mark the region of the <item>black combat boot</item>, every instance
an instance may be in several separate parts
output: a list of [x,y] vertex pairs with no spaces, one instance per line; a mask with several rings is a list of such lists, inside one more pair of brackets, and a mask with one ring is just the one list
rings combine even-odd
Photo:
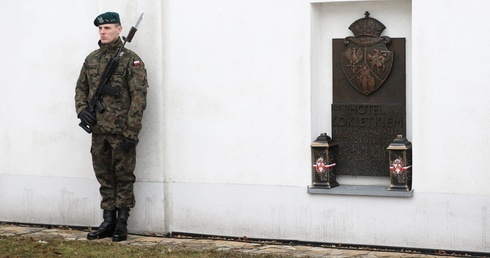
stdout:
[[88,240],[99,239],[112,236],[114,232],[116,225],[116,210],[104,210],[103,215],[104,220],[97,230],[92,232],[88,233],[87,238]]
[[118,215],[117,222],[113,236],[113,240],[114,242],[123,241],[127,239],[127,222],[129,215],[130,208],[122,208],[118,209]]

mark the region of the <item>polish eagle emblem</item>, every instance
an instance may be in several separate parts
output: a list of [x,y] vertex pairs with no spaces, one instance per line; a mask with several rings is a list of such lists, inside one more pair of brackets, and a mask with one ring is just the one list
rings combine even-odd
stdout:
[[352,70],[353,73],[356,73],[360,66],[358,63],[363,59],[363,52],[362,48],[357,48],[357,50],[354,46],[354,48],[348,48],[345,52],[345,57],[348,61],[346,65],[348,67]]

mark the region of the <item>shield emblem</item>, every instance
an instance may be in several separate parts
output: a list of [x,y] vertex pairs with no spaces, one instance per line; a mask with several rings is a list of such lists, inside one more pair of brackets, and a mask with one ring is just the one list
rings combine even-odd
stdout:
[[343,72],[351,85],[363,94],[367,96],[375,91],[384,83],[391,71],[393,63],[394,53],[388,50],[385,44],[381,42],[378,42],[374,45],[358,45],[352,42],[349,42],[346,47],[345,51],[341,51],[341,63]]

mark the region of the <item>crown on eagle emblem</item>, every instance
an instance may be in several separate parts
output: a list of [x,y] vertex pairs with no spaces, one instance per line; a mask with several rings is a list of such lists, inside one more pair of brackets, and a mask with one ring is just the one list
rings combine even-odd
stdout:
[[101,16],[100,16],[97,18],[99,23],[103,23],[104,22],[104,18]]
[[380,22],[376,19],[372,18],[369,17],[370,14],[367,10],[365,13],[365,17],[357,20],[350,25],[349,30],[350,30],[354,33],[355,37],[364,36],[376,37],[380,37],[381,33],[384,31],[386,27]]

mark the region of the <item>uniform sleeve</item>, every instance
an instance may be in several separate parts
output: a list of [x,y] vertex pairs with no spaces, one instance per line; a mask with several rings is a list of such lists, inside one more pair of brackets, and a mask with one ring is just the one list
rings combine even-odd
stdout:
[[87,77],[87,72],[86,61],[85,61],[81,69],[79,77],[76,84],[75,93],[75,102],[77,115],[84,109],[88,107],[89,89],[89,87]]
[[127,80],[130,99],[131,100],[129,110],[127,116],[127,126],[123,134],[126,137],[136,140],[138,139],[138,134],[142,127],[141,121],[143,116],[143,113],[146,108],[147,103],[146,98],[148,85],[147,80],[147,75],[145,66],[142,60],[135,54],[130,60],[128,68],[128,76]]

